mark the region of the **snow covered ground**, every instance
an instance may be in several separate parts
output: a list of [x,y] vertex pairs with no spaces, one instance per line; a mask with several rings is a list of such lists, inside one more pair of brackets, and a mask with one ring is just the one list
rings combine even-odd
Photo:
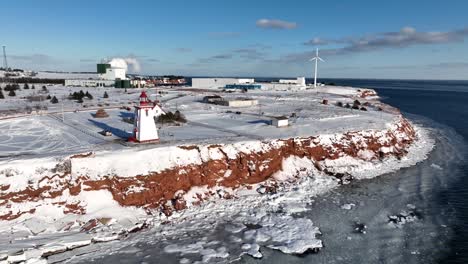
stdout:
[[[232,142],[256,139],[286,138],[372,129],[381,130],[398,118],[395,114],[377,110],[377,101],[369,100],[376,105],[367,107],[368,112],[336,106],[337,102],[353,104],[353,97],[358,95],[355,89],[334,87],[332,88],[322,87],[317,91],[261,91],[245,93],[217,93],[228,99],[247,97],[257,99],[260,105],[239,108],[201,103],[204,96],[214,94],[210,92],[197,92],[160,88],[147,89],[152,99],[161,100],[163,109],[170,111],[180,110],[186,117],[188,122],[181,126],[164,125],[160,128],[161,146],[178,144]],[[59,85],[48,86],[44,92],[41,85],[37,85],[35,90],[20,89],[15,97],[6,96],[0,103],[0,128],[7,132],[1,135],[7,144],[0,148],[0,156],[65,153],[74,153],[87,150],[106,149],[118,149],[123,147],[118,141],[123,141],[131,134],[132,125],[122,120],[133,116],[133,106],[137,101],[141,89],[125,89],[105,88],[67,87]],[[277,128],[270,125],[272,117],[281,115],[290,116],[290,126],[285,128]],[[65,98],[70,94],[82,90],[91,94],[93,99],[85,99],[83,104]],[[109,118],[94,118],[94,114],[98,108],[104,108],[109,114]],[[115,134],[110,138],[103,137],[97,133],[105,129],[110,130]],[[44,98],[48,95],[59,98],[59,104],[53,104]],[[31,102],[26,97],[43,95],[42,100]],[[368,100],[356,97],[362,104]],[[328,105],[321,104],[324,99],[328,99]],[[110,98],[103,98],[104,92],[108,94]],[[27,114],[27,108],[32,109],[32,113]],[[47,110],[35,110],[46,106]]]

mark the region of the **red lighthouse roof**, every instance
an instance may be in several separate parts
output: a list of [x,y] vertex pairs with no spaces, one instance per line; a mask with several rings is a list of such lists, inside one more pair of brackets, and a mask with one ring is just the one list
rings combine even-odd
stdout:
[[150,101],[149,102],[148,97],[145,91],[142,91],[142,92],[139,98],[140,98],[140,105],[147,105]]

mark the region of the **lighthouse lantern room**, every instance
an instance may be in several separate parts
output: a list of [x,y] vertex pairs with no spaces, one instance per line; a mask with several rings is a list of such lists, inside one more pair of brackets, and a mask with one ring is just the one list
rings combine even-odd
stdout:
[[163,113],[163,112],[159,105],[155,102],[150,101],[145,91],[143,91],[140,96],[139,104],[135,108],[134,124],[133,137],[129,140],[142,143],[145,142],[155,142],[159,141],[158,130],[155,121],[157,117]]

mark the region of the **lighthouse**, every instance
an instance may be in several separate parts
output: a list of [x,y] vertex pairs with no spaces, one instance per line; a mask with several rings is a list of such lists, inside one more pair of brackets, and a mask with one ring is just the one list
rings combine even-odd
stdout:
[[155,102],[150,101],[145,91],[143,91],[139,98],[139,104],[135,108],[134,122],[133,137],[128,140],[142,143],[151,142],[155,142],[159,141],[158,130],[155,121],[157,117],[164,113],[159,105]]

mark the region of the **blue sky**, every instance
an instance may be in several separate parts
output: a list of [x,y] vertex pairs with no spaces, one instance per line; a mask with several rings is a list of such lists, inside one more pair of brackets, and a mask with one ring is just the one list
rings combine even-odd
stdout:
[[10,66],[41,70],[94,71],[96,62],[103,58],[120,57],[129,57],[137,59],[141,65],[141,74],[174,74],[208,76],[278,76],[291,77],[312,74],[312,64],[308,61],[317,47],[321,50],[321,57],[327,61],[320,65],[319,72],[321,77],[347,78],[464,79],[468,79],[468,0],[438,1],[433,0],[419,1],[340,1],[336,0],[282,1],[245,0],[207,1],[117,1],[100,0],[96,1],[37,1],[31,0],[2,3],[0,43],[6,45]]

